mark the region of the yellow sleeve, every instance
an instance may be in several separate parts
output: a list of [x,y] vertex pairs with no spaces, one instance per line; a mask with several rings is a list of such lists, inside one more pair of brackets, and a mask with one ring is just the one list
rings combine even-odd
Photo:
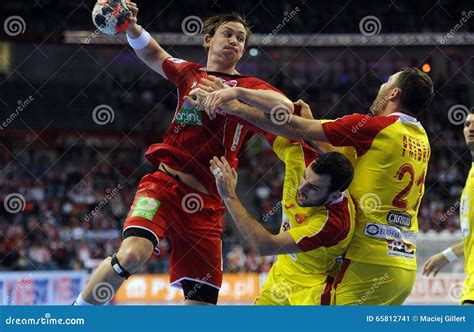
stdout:
[[307,224],[287,230],[287,231],[301,250],[306,252],[313,250],[319,247],[325,243],[325,239],[322,238],[325,234],[324,230],[328,216],[323,214],[319,214],[310,218]]
[[278,158],[286,164],[289,161],[294,161],[297,156],[304,156],[302,149],[301,141],[296,141],[294,142],[280,136],[277,136],[273,143],[273,149]]

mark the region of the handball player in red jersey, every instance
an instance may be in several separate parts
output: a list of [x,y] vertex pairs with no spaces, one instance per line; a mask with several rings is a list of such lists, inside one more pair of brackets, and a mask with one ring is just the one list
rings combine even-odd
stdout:
[[274,95],[275,106],[286,105],[293,110],[293,104],[275,88],[258,78],[242,75],[236,71],[235,66],[244,53],[250,32],[249,26],[239,14],[225,14],[212,17],[204,22],[204,46],[207,51],[207,66],[172,57],[137,22],[137,4],[126,2],[131,12],[130,25],[126,32],[129,43],[140,59],[152,69],[176,86],[178,93],[178,104],[172,123],[164,136],[163,143],[151,145],[145,156],[158,169],[155,173],[145,175],[139,184],[134,201],[123,228],[123,241],[117,253],[103,261],[92,275],[86,287],[75,301],[75,305],[102,304],[106,301],[96,294],[104,284],[115,293],[124,281],[141,267],[158,247],[159,241],[165,237],[169,239],[172,249],[170,259],[170,285],[183,288],[185,304],[216,304],[222,280],[222,245],[221,240],[224,209],[217,191],[214,178],[208,167],[209,161],[215,156],[224,156],[232,168],[237,168],[239,152],[245,141],[259,130],[239,119],[225,114],[225,109],[253,109],[249,105],[235,100],[221,106],[222,113],[209,116],[192,102],[189,96],[191,90],[201,89],[210,92],[228,87],[241,87],[258,90],[267,95]]

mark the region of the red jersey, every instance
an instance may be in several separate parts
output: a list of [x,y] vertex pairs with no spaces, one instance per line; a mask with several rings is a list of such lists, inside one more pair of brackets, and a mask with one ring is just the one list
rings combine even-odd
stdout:
[[201,65],[175,58],[167,58],[163,63],[162,68],[169,81],[177,87],[178,93],[178,103],[172,123],[164,135],[163,143],[151,145],[145,155],[150,162],[157,167],[162,162],[176,170],[192,174],[203,184],[211,195],[219,199],[214,177],[209,169],[209,161],[215,156],[219,157],[224,156],[232,168],[237,168],[239,151],[243,143],[250,138],[253,134],[261,132],[261,130],[236,117],[224,114],[218,114],[214,120],[210,119],[205,112],[200,110],[185,102],[183,98],[193,89],[197,86],[201,79],[213,75],[220,78],[226,87],[233,87],[237,86],[257,90],[271,90],[281,92],[262,80],[251,76],[233,75],[216,72],[209,72]]

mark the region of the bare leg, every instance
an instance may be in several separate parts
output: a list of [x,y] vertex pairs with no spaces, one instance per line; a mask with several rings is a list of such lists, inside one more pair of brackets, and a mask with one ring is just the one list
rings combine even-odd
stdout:
[[[111,257],[108,257],[100,264],[91,277],[80,296],[85,303],[96,305],[105,304],[110,301],[126,279],[117,274],[112,267],[111,262]],[[128,237],[123,241],[117,254],[117,258],[121,266],[130,273],[136,272],[149,258],[153,251],[153,243],[147,239],[139,237]]]

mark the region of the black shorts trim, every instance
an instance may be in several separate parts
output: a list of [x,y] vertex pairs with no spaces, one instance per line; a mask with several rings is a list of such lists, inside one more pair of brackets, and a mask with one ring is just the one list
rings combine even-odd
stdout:
[[191,300],[203,302],[211,304],[217,304],[219,289],[209,285],[200,282],[187,279],[181,280],[181,285],[183,290],[184,296],[186,300]]
[[134,236],[148,239],[149,240],[153,243],[153,248],[157,248],[158,244],[158,241],[155,234],[152,232],[144,228],[140,228],[131,226],[124,231],[122,237],[123,239]]

